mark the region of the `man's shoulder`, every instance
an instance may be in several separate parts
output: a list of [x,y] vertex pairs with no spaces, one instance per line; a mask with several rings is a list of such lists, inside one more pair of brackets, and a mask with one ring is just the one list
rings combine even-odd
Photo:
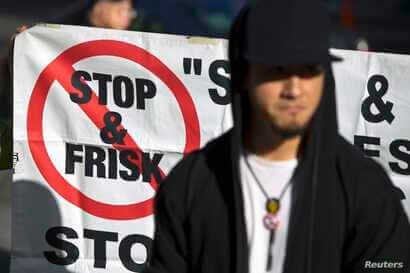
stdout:
[[358,148],[349,142],[343,137],[339,135],[337,143],[337,156],[338,162],[344,165],[344,166],[348,166],[351,171],[358,170],[375,171],[377,172],[384,171],[381,165],[375,161],[375,160],[365,156]]
[[202,169],[206,168],[209,169],[214,169],[217,163],[230,160],[231,154],[230,152],[231,148],[231,140],[232,130],[230,130],[211,140],[202,147],[202,148],[192,152],[185,156],[177,165],[174,169],[185,166],[190,165],[190,167],[196,166]]
[[405,198],[403,192],[393,185],[386,171],[382,165],[373,159],[364,155],[360,150],[341,136],[338,136],[337,155],[338,167],[346,186],[357,193],[361,191],[369,193],[379,193],[389,191],[395,192],[401,199]]
[[197,165],[205,165],[208,167],[212,167],[213,164],[209,164],[214,161],[226,160],[228,155],[230,158],[231,140],[232,131],[230,130],[223,134],[211,140],[201,148],[188,154],[175,166],[174,170],[183,169],[187,167],[191,168]]
[[182,196],[185,195],[191,195],[199,191],[205,184],[209,184],[215,177],[215,174],[221,171],[227,172],[226,165],[230,163],[230,142],[231,130],[210,141],[202,148],[188,154],[175,165],[161,184],[162,191],[167,192],[168,195]]
[[394,257],[398,261],[406,263],[409,257],[407,252],[409,239],[408,234],[410,226],[405,212],[400,199],[405,198],[403,192],[398,188],[393,185],[387,173],[379,163],[372,159],[364,156],[360,150],[349,143],[341,137],[338,140],[337,152],[338,166],[346,192],[347,206],[346,215],[346,234],[344,243],[345,249],[344,266],[347,271],[364,272],[361,269],[366,262],[372,260],[385,260]]

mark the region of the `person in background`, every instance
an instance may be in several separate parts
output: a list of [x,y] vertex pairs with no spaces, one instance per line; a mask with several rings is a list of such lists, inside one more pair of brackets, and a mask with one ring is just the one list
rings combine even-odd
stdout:
[[135,1],[129,0],[88,0],[85,5],[76,5],[66,13],[51,20],[51,22],[58,24],[76,25],[98,27],[122,30],[146,31],[151,32],[161,32],[162,28],[160,24],[153,21],[146,17],[143,10],[138,11],[134,6]]
[[98,27],[108,28],[122,30],[128,30],[133,20],[136,16],[136,11],[133,7],[132,0],[100,0],[95,3],[89,14],[90,25]]
[[80,5],[76,5],[67,12],[50,20],[51,23],[74,25],[89,26],[122,30],[127,30],[131,26],[132,22],[136,17],[136,11],[133,6],[133,2],[130,0],[89,0],[84,4]]

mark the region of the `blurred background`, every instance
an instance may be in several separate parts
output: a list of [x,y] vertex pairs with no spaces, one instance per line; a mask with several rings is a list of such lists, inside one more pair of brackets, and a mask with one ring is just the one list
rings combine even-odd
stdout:
[[[17,27],[24,25],[32,25],[39,22],[91,26],[142,31],[205,36],[226,38],[231,22],[240,9],[248,0],[35,0],[0,0],[0,7],[0,222],[2,227],[0,231],[0,272],[8,272],[10,236],[10,171],[1,171],[12,168],[13,157],[12,152],[12,133],[11,102],[12,96],[8,58],[10,46],[10,40]],[[410,0],[323,0],[331,15],[333,32],[330,45],[334,48],[395,53],[410,54]]]
[[[332,46],[337,48],[354,49],[401,53],[410,53],[410,37],[409,33],[410,21],[410,0],[322,0],[327,6],[333,19],[334,34],[332,38]],[[131,14],[132,22],[128,29],[156,32],[224,37],[233,18],[241,7],[247,0],[130,0],[136,12]],[[2,0],[0,6],[0,42],[2,53],[6,53],[8,40],[17,26],[24,24],[32,24],[38,22],[50,22],[72,24],[93,25],[87,17],[98,2],[123,2],[125,1],[61,0]]]

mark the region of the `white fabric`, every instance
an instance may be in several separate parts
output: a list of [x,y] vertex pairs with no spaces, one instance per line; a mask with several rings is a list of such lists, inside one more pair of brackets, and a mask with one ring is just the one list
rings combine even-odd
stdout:
[[[154,232],[153,198],[157,188],[145,180],[158,176],[147,173],[157,169],[152,167],[158,163],[158,172],[167,175],[188,150],[196,150],[232,127],[230,106],[220,99],[227,96],[227,89],[210,80],[220,77],[229,78],[226,56],[227,41],[196,37],[134,32],[72,26],[50,25],[38,25],[18,35],[15,44],[13,87],[18,96],[14,96],[13,128],[15,169],[13,177],[12,212],[12,246],[11,273],[54,273],[58,272],[83,273],[131,273],[140,271],[135,268],[131,271],[126,263],[142,265],[148,261],[149,249]],[[128,134],[121,149],[108,144],[102,139],[101,134],[107,124],[103,124],[106,111],[115,112],[121,115],[121,124]],[[52,238],[69,242],[75,246],[79,253],[78,259],[72,259],[63,253],[62,259],[71,264],[66,266],[55,264],[57,260],[47,259],[43,252],[55,253],[60,257],[61,251],[50,244],[47,235],[61,228],[68,230],[77,238],[67,238],[62,232]],[[107,101],[100,104],[88,102],[80,105],[71,100],[68,92],[83,93],[72,84],[74,70],[86,72],[90,77],[84,77],[86,83],[93,91],[95,98],[107,95]],[[135,171],[131,181],[124,180],[118,172],[126,172],[131,176],[129,166],[122,165],[119,153],[123,149],[142,150],[152,161],[145,160],[145,168],[139,155],[132,165]],[[95,240],[84,237],[84,230],[111,232],[118,235],[118,241],[110,242],[96,251]],[[99,149],[103,177],[97,175],[97,167],[93,166],[93,176],[85,175],[86,161],[96,156],[95,149]],[[66,165],[72,158],[68,143],[81,148],[74,153],[82,159],[75,162],[73,171],[67,172]],[[105,268],[101,268],[96,261],[98,251],[106,251]],[[145,84],[149,82],[155,86],[155,95],[151,98],[140,96],[148,91]],[[108,75],[113,80],[103,84],[96,80],[95,73]],[[202,76],[197,75],[193,58],[200,61]],[[114,85],[114,79],[129,79],[127,86],[119,81]],[[41,136],[44,140],[45,149],[41,149]],[[0,225],[4,226],[0,210]],[[189,65],[191,69],[184,69],[184,63]],[[126,99],[132,106],[124,106]],[[32,128],[36,123],[41,129]],[[85,159],[88,149],[89,159]],[[120,252],[120,246],[126,248]]]
[[[18,96],[14,96],[13,133],[15,165],[13,178],[12,209],[12,246],[11,273],[52,273],[65,271],[73,273],[130,273],[120,259],[118,248],[122,240],[131,235],[154,237],[154,222],[152,200],[156,190],[148,183],[144,183],[142,174],[132,183],[121,178],[111,179],[85,176],[85,149],[75,155],[83,157],[83,162],[75,162],[75,173],[66,173],[67,143],[102,149],[105,153],[105,174],[115,169],[107,148],[115,149],[101,140],[101,127],[106,128],[102,112],[94,110],[105,106],[93,107],[87,103],[80,106],[72,101],[68,95],[77,89],[71,84],[72,69],[86,71],[92,79],[94,73],[126,77],[132,80],[133,92],[114,93],[132,99],[133,107],[119,106],[113,96],[115,87],[112,81],[107,83],[107,110],[119,113],[122,118],[122,124],[130,136],[126,142],[129,148],[138,147],[152,158],[154,153],[164,155],[157,166],[166,175],[184,155],[186,149],[195,150],[230,129],[233,124],[231,106],[227,100],[228,89],[221,79],[230,79],[227,58],[227,40],[198,37],[134,32],[73,26],[47,25],[33,27],[17,36],[14,49],[14,70],[13,89]],[[376,158],[386,169],[396,186],[402,189],[407,198],[403,203],[410,217],[410,163],[408,159],[410,138],[410,100],[408,94],[410,82],[404,75],[410,75],[410,56],[337,50],[332,50],[332,54],[342,57],[345,61],[334,63],[340,134],[363,149],[375,151]],[[53,265],[42,253],[55,250],[46,240],[47,230],[61,226],[74,230],[79,239],[68,239],[81,254],[78,260],[67,266]],[[94,240],[83,238],[84,229],[117,233],[119,241],[107,244],[107,264],[105,269],[95,267]],[[149,80],[156,85],[156,95],[151,98],[140,98],[135,79]],[[393,104],[391,111],[395,120],[374,122],[369,117],[378,115],[380,101]],[[137,242],[132,248],[132,260],[138,263],[147,261],[147,247]],[[98,80],[94,79],[86,82],[98,97],[103,93]],[[376,74],[385,77],[384,81],[374,82]],[[44,149],[39,147],[41,135],[44,139]],[[119,170],[128,170],[118,162]],[[145,102],[145,109],[140,109],[140,102]],[[116,220],[120,216],[127,219]]]
[[[245,217],[250,252],[249,263],[249,273],[259,273],[266,272],[267,259],[268,255],[269,231],[263,226],[263,218],[266,213],[265,205],[267,200],[254,178],[247,165],[243,154],[240,159],[240,166],[242,189],[244,199]],[[285,186],[291,179],[293,172],[297,165],[297,159],[285,161],[268,161],[253,155],[248,155],[248,162],[260,182],[270,197],[278,198]],[[273,248],[273,265],[270,273],[279,273],[283,272],[283,264],[285,259],[287,235],[291,203],[291,192],[292,186],[290,184],[281,200],[281,207],[278,213],[280,224],[275,234],[275,240]]]

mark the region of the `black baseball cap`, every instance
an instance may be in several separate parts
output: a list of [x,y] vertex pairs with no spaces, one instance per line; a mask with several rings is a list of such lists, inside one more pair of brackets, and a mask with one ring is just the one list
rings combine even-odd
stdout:
[[241,44],[240,56],[251,62],[270,65],[279,65],[320,64],[343,60],[329,53],[330,42],[329,42],[331,22],[326,9],[322,3],[318,0],[260,0],[246,6],[237,20],[244,20],[241,24]]

